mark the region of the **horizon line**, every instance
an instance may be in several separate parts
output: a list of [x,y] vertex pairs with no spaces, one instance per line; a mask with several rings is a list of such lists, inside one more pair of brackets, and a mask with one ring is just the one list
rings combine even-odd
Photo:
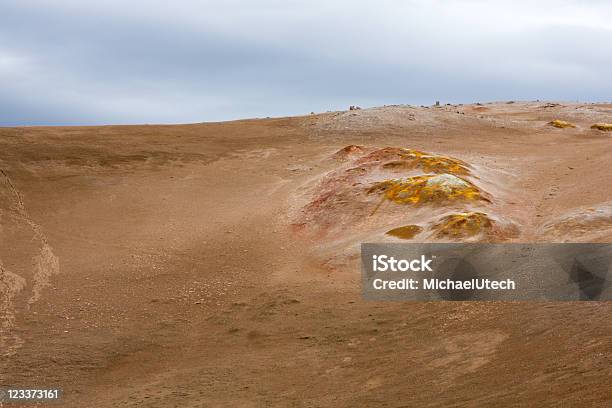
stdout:
[[[296,118],[328,114],[330,113],[347,112],[350,108],[343,110],[330,110],[322,112],[317,112],[313,111],[310,113],[289,115],[285,116],[244,117],[224,120],[216,120],[197,122],[141,123],[108,123],[80,124],[76,123],[58,124],[0,124],[0,129],[33,128],[62,127],[85,127],[140,126],[182,126],[212,124],[216,124],[255,120],[268,120]],[[509,100],[480,101],[465,103],[445,103],[438,101],[440,105],[433,104],[429,105],[417,104],[393,104],[362,107],[355,105],[360,110],[375,109],[389,107],[400,107],[423,108],[451,106],[504,104],[525,103],[547,103],[570,104],[596,105],[601,104],[612,104],[612,101],[572,101],[539,99],[533,100],[507,99]]]

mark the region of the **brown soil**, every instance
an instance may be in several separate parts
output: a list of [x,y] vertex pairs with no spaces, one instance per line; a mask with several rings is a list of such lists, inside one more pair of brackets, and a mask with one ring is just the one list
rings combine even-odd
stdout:
[[[65,407],[279,407],[612,406],[612,302],[557,303],[445,302],[430,303],[366,302],[361,299],[358,248],[360,242],[406,242],[385,232],[412,224],[424,229],[413,240],[436,240],[432,228],[452,214],[481,213],[487,232],[478,239],[526,242],[612,242],[612,136],[590,126],[612,121],[611,105],[503,103],[423,108],[397,106],[288,118],[170,126],[50,127],[0,128],[0,384],[28,387],[63,387]],[[379,181],[452,172],[487,194],[487,200],[428,202],[422,205],[404,205],[367,191]],[[408,149],[434,157],[418,163],[396,149]],[[577,127],[560,129],[547,124],[560,117]],[[471,239],[472,233],[443,234],[445,239]],[[502,227],[512,230],[512,235],[488,233]]]

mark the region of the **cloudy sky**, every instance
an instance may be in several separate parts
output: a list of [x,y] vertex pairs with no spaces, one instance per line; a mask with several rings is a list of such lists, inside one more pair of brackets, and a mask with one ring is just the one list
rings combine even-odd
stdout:
[[372,106],[397,103],[418,104],[503,100],[612,101],[612,2],[607,0],[576,1],[412,0],[304,0],[213,1],[199,0],[21,0],[0,2],[0,126],[30,124],[186,123],[252,117],[296,115],[345,108],[349,105]]

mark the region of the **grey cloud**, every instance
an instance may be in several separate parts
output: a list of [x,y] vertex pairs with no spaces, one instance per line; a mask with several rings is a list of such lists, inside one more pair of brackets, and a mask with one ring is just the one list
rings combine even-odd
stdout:
[[607,79],[612,59],[612,27],[600,16],[612,10],[607,2],[592,2],[587,6],[578,1],[546,2],[516,6],[517,2],[445,1],[311,2],[217,2],[183,1],[170,8],[169,3],[154,0],[125,2],[27,1],[0,4],[0,125],[39,124],[150,123],[179,123],[296,114],[345,108],[348,104],[373,105],[397,103],[428,104],[436,100],[459,102],[512,99],[607,100],[612,94],[612,82]]

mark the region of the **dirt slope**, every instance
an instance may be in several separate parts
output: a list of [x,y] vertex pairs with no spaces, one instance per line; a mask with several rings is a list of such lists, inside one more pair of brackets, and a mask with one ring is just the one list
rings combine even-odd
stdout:
[[[378,303],[361,301],[356,245],[363,241],[395,241],[386,231],[408,224],[419,224],[422,230],[414,241],[459,239],[530,242],[612,242],[612,133],[590,128],[596,122],[612,122],[612,106],[532,102],[432,107],[399,106],[289,118],[171,126],[141,126],[0,128],[0,383],[22,386],[61,386],[65,391],[64,407],[224,407],[297,406],[301,407],[612,406],[612,327],[610,302],[568,303]],[[470,173],[458,175],[486,192],[489,201],[454,201],[414,207],[386,201],[374,212],[382,196],[367,194],[373,182],[428,173],[412,156],[371,161],[362,158],[387,147],[408,149],[463,162]],[[482,212],[504,230],[466,238],[432,235],[435,221],[462,211]],[[577,127],[557,128],[547,123],[555,119],[569,121]]]

